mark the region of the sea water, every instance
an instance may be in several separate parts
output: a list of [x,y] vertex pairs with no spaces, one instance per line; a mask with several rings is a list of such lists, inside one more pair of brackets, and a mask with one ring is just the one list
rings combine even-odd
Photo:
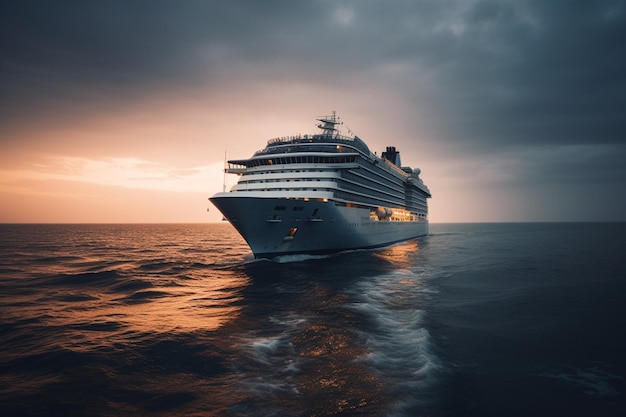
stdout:
[[626,416],[626,224],[598,223],[432,224],[429,236],[375,251],[355,251],[324,257],[295,256],[255,261],[246,244],[229,224],[126,225],[0,225],[0,416],[134,416],[138,415],[261,416]]

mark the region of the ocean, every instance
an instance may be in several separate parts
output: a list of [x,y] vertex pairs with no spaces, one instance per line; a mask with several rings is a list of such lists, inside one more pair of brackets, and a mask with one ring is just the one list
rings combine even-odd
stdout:
[[379,250],[355,251],[329,256],[291,256],[271,260],[254,260],[248,247],[228,223],[214,224],[71,225],[0,225],[0,416],[15,416],[621,416],[626,416],[626,223],[432,224],[428,236]]

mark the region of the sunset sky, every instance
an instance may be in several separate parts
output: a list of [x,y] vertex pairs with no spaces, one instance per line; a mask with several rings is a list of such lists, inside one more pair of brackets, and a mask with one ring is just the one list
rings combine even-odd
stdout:
[[[168,1],[4,0],[0,4],[0,222],[211,222],[222,217],[206,198],[223,188],[223,158],[248,158],[272,137],[315,132],[315,118],[335,110],[347,126],[379,154],[389,144],[401,150],[403,164],[422,168],[422,177],[431,190],[430,217],[431,222],[540,221],[626,221],[626,0],[438,0]],[[227,178],[230,187],[236,177]]]

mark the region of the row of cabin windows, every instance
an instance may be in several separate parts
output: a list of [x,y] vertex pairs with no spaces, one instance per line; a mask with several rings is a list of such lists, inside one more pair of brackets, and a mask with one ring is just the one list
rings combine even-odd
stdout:
[[374,178],[357,172],[349,171],[342,171],[340,175],[344,178],[359,182],[365,180],[373,182],[378,182],[388,187],[403,186],[403,181],[390,173],[385,171],[382,172],[378,171],[368,170],[369,173],[374,175]]
[[[341,188],[343,189],[355,191],[360,191],[364,185],[371,189],[376,190],[383,193],[382,194],[378,193],[376,194],[383,195],[387,195],[392,188],[390,187],[385,187],[380,184],[374,183],[368,180],[368,184],[352,184],[345,182],[341,181]],[[287,179],[282,178],[278,179],[256,180],[245,181],[250,184],[284,182],[318,182],[323,179],[317,178],[307,178]],[[337,182],[337,180],[332,178],[324,178],[323,181]],[[423,201],[423,198],[417,198]],[[357,179],[353,177],[355,180]]]
[[[364,204],[368,205],[379,206],[397,205],[400,206],[404,204],[404,202],[399,200],[398,201],[386,198],[378,198],[371,196],[356,195],[352,193],[348,192],[339,191],[335,191],[334,196],[338,198],[346,200],[350,200]],[[425,207],[419,207],[416,205],[409,205],[407,208],[412,211],[419,211],[424,210],[425,212]]]
[[341,187],[342,190],[357,192],[361,193],[365,192],[371,196],[386,200],[395,202],[396,204],[400,204],[404,199],[404,193],[397,190],[386,188],[376,184],[355,184],[344,182]]
[[281,173],[279,174],[290,173],[313,172],[333,172],[336,170],[332,169],[328,170],[316,169],[304,169],[300,170],[275,170],[265,171],[245,172],[242,174],[243,176],[250,175],[255,175],[276,174]]
[[295,188],[261,188],[247,189],[243,189],[237,190],[237,192],[258,191],[322,191],[331,192],[335,191],[334,189],[324,188],[297,188],[293,187]]
[[[375,191],[371,189],[367,191],[373,199],[368,199],[368,201],[378,201],[379,203],[388,204],[392,203],[398,205],[403,204],[405,200],[403,196],[390,196],[388,193]],[[262,190],[267,191],[320,191],[337,192],[337,189],[321,188],[293,188],[266,188]],[[343,183],[340,187],[341,189],[346,191],[363,192],[363,187],[353,185],[351,184]],[[272,181],[267,181],[268,183]]]
[[[265,183],[286,182],[318,182],[322,180],[318,178],[312,178],[290,179],[286,179],[280,178],[282,179],[276,179],[258,180],[254,180],[244,181],[249,184],[258,183]],[[329,178],[330,179],[323,179],[326,181],[333,181],[334,183],[334,180]]]
[[[413,206],[408,208],[413,210],[418,211],[417,213],[420,219],[424,219],[428,216],[424,213],[418,213],[424,211],[426,211],[426,207],[417,207]],[[286,211],[288,206],[283,205],[278,205],[274,207],[274,211]],[[363,202],[368,202],[372,203],[373,201],[377,206],[380,202],[377,202],[373,199],[364,198],[360,200]],[[301,206],[295,206],[291,209],[294,211],[303,211],[305,207]],[[348,198],[349,196],[346,194],[344,197]],[[346,193],[338,193],[341,195]],[[353,198],[355,196],[350,196]],[[367,206],[362,206],[365,207]]]
[[357,159],[357,155],[343,155],[329,156],[307,155],[300,156],[294,156],[259,159],[253,159],[246,161],[246,168],[261,166],[272,165],[298,164],[311,163],[331,164],[352,163],[356,163]]
[[[425,210],[427,206],[425,199],[421,198],[416,199],[414,198],[406,199],[400,196],[392,196],[384,192],[379,192],[371,189],[368,191],[369,195],[368,197],[362,197],[353,195],[350,191],[357,192],[363,192],[363,187],[342,182],[340,191],[336,189],[326,188],[272,188],[265,188],[264,191],[320,191],[335,192],[335,195],[340,196],[340,195],[347,199],[357,198],[358,200],[374,204],[395,204],[399,205],[406,203],[408,206]],[[282,180],[267,180],[266,183],[280,181]],[[257,181],[256,182],[262,183],[265,181]],[[310,179],[308,180],[312,182],[314,180]]]

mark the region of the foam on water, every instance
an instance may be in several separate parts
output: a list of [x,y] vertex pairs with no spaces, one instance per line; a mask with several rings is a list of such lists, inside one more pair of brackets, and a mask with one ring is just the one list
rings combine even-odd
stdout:
[[337,255],[335,254],[316,255],[310,254],[295,254],[291,255],[282,255],[269,259],[269,261],[281,264],[287,263],[306,262],[304,261],[323,259],[335,256]]
[[420,276],[409,270],[398,270],[359,285],[358,302],[353,304],[352,308],[365,314],[372,324],[363,335],[369,348],[369,353],[362,359],[369,363],[385,381],[391,393],[396,400],[392,415],[408,415],[420,404],[428,404],[429,394],[435,384],[442,367],[432,348],[432,339],[424,324],[426,296],[431,292],[420,279]]
[[[292,396],[299,394],[298,386],[296,378],[300,370],[301,356],[295,351],[292,341],[293,336],[307,320],[294,312],[270,316],[268,325],[240,337],[238,342],[241,355],[237,362],[235,371],[246,375],[240,381],[240,385],[248,394],[245,400],[247,412],[254,414],[254,410],[262,410],[270,415],[283,415],[288,414],[282,407],[277,397]],[[235,406],[239,414],[245,415],[240,408],[244,405],[240,404]]]

